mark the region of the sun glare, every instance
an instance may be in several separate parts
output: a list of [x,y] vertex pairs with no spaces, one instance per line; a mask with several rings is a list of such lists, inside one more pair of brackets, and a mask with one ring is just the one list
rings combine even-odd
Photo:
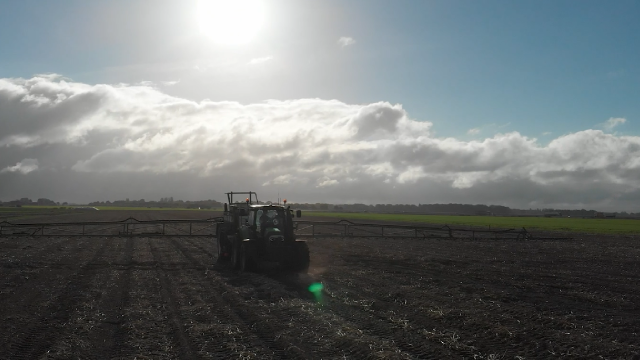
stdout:
[[262,26],[264,19],[264,5],[262,0],[199,0],[198,5],[198,23],[201,32],[217,43],[224,44],[240,44],[248,42],[254,38]]

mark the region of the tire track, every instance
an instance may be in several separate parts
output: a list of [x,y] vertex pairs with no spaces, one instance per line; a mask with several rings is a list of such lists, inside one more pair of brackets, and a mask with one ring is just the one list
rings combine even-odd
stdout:
[[[200,357],[192,350],[192,346],[182,324],[176,298],[172,291],[173,288],[170,280],[167,275],[167,271],[160,267],[156,267],[156,271],[160,281],[162,298],[165,304],[167,304],[170,318],[171,325],[173,330],[172,334],[175,342],[181,346],[178,349],[180,357],[186,359],[196,359]],[[160,257],[157,250],[151,242],[150,247],[153,257],[156,261],[160,261]]]
[[[338,353],[355,355],[357,359],[372,358],[380,358],[380,349],[388,349],[385,358],[406,358],[406,354],[399,353],[393,344],[387,344],[380,339],[363,336],[362,332],[352,331],[353,324],[327,313],[320,307],[309,301],[300,299],[298,295],[285,290],[281,294],[290,298],[266,305],[270,300],[266,299],[253,304],[247,304],[246,295],[242,296],[233,287],[228,285],[220,277],[204,276],[213,286],[212,290],[222,294],[222,301],[234,305],[231,309],[243,323],[251,327],[254,332],[276,352],[273,353],[279,357],[286,356],[290,358],[333,358]],[[242,281],[257,289],[269,289],[273,290],[287,286],[267,277],[255,274],[242,274]],[[183,245],[172,239],[172,244],[182,255],[194,263],[201,264]],[[258,313],[255,309],[262,309],[263,313]]]
[[[402,348],[408,346],[419,352],[414,355],[421,357],[438,348],[445,352],[434,357],[459,357],[488,356],[498,348],[510,349],[513,342],[511,331],[495,320],[501,313],[500,305],[494,302],[475,302],[475,297],[453,297],[449,286],[444,287],[450,290],[440,291],[435,287],[430,288],[426,299],[423,292],[415,294],[409,289],[403,290],[402,286],[394,286],[392,291],[385,294],[380,291],[383,284],[395,283],[411,285],[411,279],[416,279],[415,285],[424,289],[424,284],[416,280],[431,277],[431,269],[419,266],[404,268],[402,272],[381,273],[361,266],[357,272],[335,271],[327,275],[327,289],[336,291],[337,311],[350,313],[341,303],[350,303],[352,307],[363,307],[379,320],[388,324],[382,326],[369,322],[365,326],[376,331],[389,332],[389,328],[403,328],[402,333],[396,333]],[[394,269],[380,260],[377,264],[378,268]],[[456,281],[449,281],[450,284],[459,284],[464,277],[453,276]],[[483,342],[476,341],[478,334],[483,334]],[[490,320],[486,319],[486,314],[494,317]],[[337,272],[342,276],[331,276]],[[416,348],[415,343],[423,344]],[[495,305],[488,307],[484,305]]]
[[[215,358],[276,359],[261,340],[238,318],[230,307],[218,292],[202,291],[208,287],[199,275],[203,270],[194,270],[193,267],[172,272],[172,281],[177,299],[181,320],[184,324],[188,324],[185,329],[195,349],[202,357]],[[169,254],[182,257],[179,253],[167,248],[163,247],[162,254]],[[169,260],[163,259],[163,263]]]
[[97,353],[106,356],[109,352],[113,343],[113,335],[117,330],[118,326],[122,326],[123,319],[119,316],[124,309],[117,309],[119,305],[118,300],[125,290],[128,294],[128,289],[123,289],[122,283],[126,281],[126,269],[121,268],[128,256],[127,246],[132,240],[121,238],[111,238],[107,240],[111,243],[106,252],[98,259],[87,266],[96,272],[96,276],[92,280],[90,289],[82,294],[82,300],[78,303],[72,316],[64,327],[63,331],[55,345],[47,352],[48,357],[59,358],[68,358],[72,356],[80,358],[92,358]]
[[206,249],[202,246],[198,244],[196,244],[193,240],[188,238],[184,238],[185,242],[186,242],[197,248],[204,253],[211,257],[212,260],[216,258],[217,258],[217,254],[214,254],[213,252]]
[[[472,355],[486,356],[497,353],[505,357],[523,356],[580,355],[584,357],[594,356],[588,346],[581,348],[569,344],[583,343],[587,338],[590,344],[596,343],[609,354],[624,354],[637,347],[632,336],[624,336],[638,331],[639,322],[631,320],[634,309],[621,309],[609,304],[592,305],[576,301],[567,291],[573,289],[574,270],[566,267],[567,263],[548,261],[549,266],[541,270],[537,263],[524,267],[508,256],[512,254],[487,253],[479,255],[476,251],[471,258],[479,264],[472,266],[449,261],[450,269],[440,274],[437,287],[424,287],[424,281],[415,281],[423,289],[415,292],[402,292],[402,284],[406,284],[408,279],[428,279],[434,276],[432,267],[445,260],[458,258],[457,252],[464,251],[457,247],[450,247],[444,252],[435,248],[438,258],[419,266],[413,263],[419,255],[410,257],[406,254],[397,260],[397,254],[372,259],[367,255],[348,257],[348,264],[334,269],[323,275],[328,280],[327,287],[357,295],[356,300],[371,303],[375,301],[380,317],[390,313],[408,320],[407,325],[414,328],[424,326],[430,341],[442,341],[453,346],[459,356],[470,356],[465,352],[459,352],[457,344],[469,345],[476,349]],[[437,304],[449,308],[434,327],[434,319],[412,310],[421,304]],[[389,288],[412,306],[407,308],[393,304],[393,299],[375,290],[392,283],[399,284]],[[593,281],[590,294],[599,294],[599,281]],[[607,327],[616,337],[605,341]],[[445,338],[447,334],[455,334],[457,341]],[[601,332],[589,330],[597,323]],[[372,247],[368,253],[375,253],[377,249]],[[525,282],[513,276],[534,281]],[[399,267],[397,261],[407,264]],[[467,295],[468,288],[472,290],[471,295]],[[476,273],[482,274],[482,278],[477,278]]]
[[[131,354],[131,350],[127,343],[128,336],[128,332],[125,309],[129,307],[132,276],[131,264],[133,259],[134,245],[134,239],[129,237],[126,242],[125,251],[123,255],[121,264],[125,266],[124,274],[119,274],[120,280],[116,282],[117,290],[114,292],[112,297],[107,297],[103,303],[107,306],[105,323],[113,325],[105,338],[110,338],[110,358],[124,357]],[[103,351],[98,351],[98,353],[103,353]]]
[[[322,278],[325,282],[327,299],[326,308],[337,315],[354,322],[363,332],[382,339],[387,339],[393,342],[398,348],[416,358],[427,358],[434,359],[449,358],[459,356],[473,356],[473,347],[460,341],[456,333],[450,330],[450,325],[424,317],[417,321],[417,314],[412,307],[403,306],[402,301],[407,300],[402,293],[397,293],[398,285],[410,283],[411,278],[405,277],[394,279],[394,276],[378,272],[369,273],[356,266],[355,262],[349,260],[350,267],[342,267],[323,274]],[[395,294],[383,293],[384,289],[390,289],[388,284],[394,284]],[[378,268],[390,269],[378,262]],[[436,300],[430,297],[429,301]]]
[[100,247],[91,259],[81,265],[77,271],[68,278],[67,284],[57,296],[48,303],[39,319],[35,320],[35,324],[31,323],[25,324],[24,329],[14,336],[5,353],[12,359],[33,359],[45,354],[54,343],[64,325],[66,324],[76,307],[80,297],[80,293],[84,291],[89,287],[95,272],[89,270],[87,265],[93,262],[101,256],[105,251],[107,247],[107,242],[103,241]]
[[[265,347],[270,349],[275,359],[305,359],[304,352],[296,347],[292,347],[290,342],[285,339],[277,337],[278,331],[269,321],[264,321],[254,314],[244,304],[244,299],[235,298],[231,299],[233,292],[231,289],[223,287],[221,282],[210,282],[213,286],[222,296],[222,302],[230,304],[234,304],[230,309],[246,328],[249,328],[258,337]],[[188,253],[182,245],[178,243],[175,239],[171,238],[170,242],[179,252],[186,259],[198,269],[203,270],[207,267]]]
[[[8,351],[3,346],[8,346],[14,334],[19,334],[24,328],[18,324],[34,322],[33,318],[43,311],[43,307],[52,301],[52,297],[64,290],[66,277],[70,277],[78,271],[78,264],[71,264],[73,256],[82,256],[83,248],[86,253],[86,247],[81,247],[89,242],[78,240],[63,239],[58,245],[63,246],[68,250],[64,252],[55,251],[45,255],[38,266],[27,266],[28,269],[33,269],[33,271],[23,271],[21,267],[14,277],[5,280],[0,301],[3,305],[0,309],[0,319],[9,325],[0,327],[0,353]],[[71,263],[63,266],[55,265],[66,262]],[[54,257],[46,262],[47,256]],[[12,288],[11,292],[5,289]]]
[[[132,352],[121,354],[124,359],[141,358],[176,359],[180,358],[179,345],[174,338],[175,331],[167,312],[168,306],[162,296],[162,287],[156,267],[161,266],[153,257],[150,240],[146,239],[138,245],[139,250],[134,253],[134,260],[132,268],[131,287],[129,294],[129,305],[124,312],[124,325],[126,329],[127,337],[123,341]],[[139,260],[145,265],[137,266]],[[145,264],[153,264],[151,267]]]

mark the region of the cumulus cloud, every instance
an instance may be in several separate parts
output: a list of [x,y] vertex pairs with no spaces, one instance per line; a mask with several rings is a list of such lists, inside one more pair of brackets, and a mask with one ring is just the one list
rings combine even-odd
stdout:
[[317,186],[318,187],[326,187],[333,186],[339,184],[339,182],[338,180],[325,178],[323,179],[321,179]]
[[352,37],[348,37],[344,36],[342,37],[340,37],[337,42],[341,47],[346,47],[354,44],[357,42]]
[[161,84],[168,87],[171,86],[173,86],[179,83],[181,81],[177,80],[173,80],[175,81],[162,81]]
[[627,120],[624,118],[612,118],[614,117],[610,118],[604,123],[602,125],[606,130],[610,131],[614,129],[616,127],[620,125],[625,124]]
[[18,173],[27,174],[34,171],[38,169],[39,163],[37,159],[25,159],[12,166],[8,166],[0,170],[0,173]]
[[478,128],[472,128],[467,131],[467,134],[472,135],[476,135],[482,131]]
[[[305,99],[244,104],[228,101],[192,101],[167,95],[154,87],[142,85],[88,85],[56,77],[36,77],[29,79],[0,79],[0,165],[5,167],[2,173],[19,172],[44,179],[43,170],[34,172],[40,164],[49,171],[59,170],[59,188],[68,188],[68,182],[93,179],[74,188],[101,189],[120,178],[139,179],[126,184],[142,193],[165,178],[174,189],[200,178],[207,194],[215,184],[219,193],[229,190],[286,191],[308,201],[358,202],[480,202],[524,206],[531,204],[620,204],[640,197],[640,137],[609,134],[599,130],[586,130],[554,138],[546,146],[516,132],[503,133],[482,140],[464,141],[453,138],[439,138],[432,135],[430,122],[413,120],[401,105],[384,102],[356,105],[333,100]],[[171,189],[161,188],[158,195],[165,196]],[[55,181],[48,181],[48,189],[55,189]],[[28,185],[14,183],[15,190]]]

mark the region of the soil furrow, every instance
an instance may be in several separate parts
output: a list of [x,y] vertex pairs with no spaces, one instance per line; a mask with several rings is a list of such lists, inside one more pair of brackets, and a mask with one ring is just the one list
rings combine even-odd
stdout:
[[[58,238],[47,241],[44,239],[24,238],[12,238],[10,244],[6,244],[0,250],[0,278],[3,282],[0,288],[0,301],[5,301],[10,302],[9,297],[11,293],[18,292],[20,287],[28,283],[31,285],[40,277],[44,269],[56,267],[59,268],[69,268],[73,266],[68,257],[60,256],[66,252],[76,250],[67,248],[71,244],[78,247],[80,243],[63,238]],[[43,241],[46,241],[46,245],[42,248]],[[19,251],[19,257],[15,251]]]

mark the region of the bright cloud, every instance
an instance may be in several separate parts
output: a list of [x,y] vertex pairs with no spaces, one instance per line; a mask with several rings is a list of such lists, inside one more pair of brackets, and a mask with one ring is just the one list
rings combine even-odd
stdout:
[[176,81],[162,81],[161,84],[165,86],[173,86],[179,83],[180,81],[178,80],[174,80]]
[[346,47],[354,44],[357,42],[352,37],[348,37],[342,36],[344,37],[340,37],[337,42],[341,47]]
[[0,173],[13,173],[18,172],[23,174],[27,174],[34,171],[38,169],[39,163],[37,159],[24,159],[13,166],[9,166],[2,169]]
[[266,57],[255,58],[251,60],[250,60],[248,64],[253,65],[264,63],[273,59],[273,57],[271,56],[264,56]]
[[326,179],[321,179],[320,183],[316,186],[319,187],[326,187],[333,186],[339,184],[339,182],[338,180],[325,178]]
[[[337,194],[338,201],[370,199],[374,203],[393,189],[395,202],[423,202],[444,197],[441,201],[508,203],[575,204],[605,203],[624,198],[640,198],[640,137],[609,134],[599,130],[587,130],[561,136],[544,145],[517,132],[499,134],[482,140],[464,141],[433,136],[430,122],[413,120],[401,105],[382,102],[360,105],[348,104],[335,100],[305,99],[244,104],[227,101],[192,101],[167,95],[150,85],[89,85],[53,77],[35,77],[30,79],[0,79],[0,166],[5,166],[1,173],[16,172],[39,177],[39,166],[74,174],[130,174],[154,181],[183,174],[184,179],[205,178],[208,185],[225,180],[232,185],[242,183],[254,189],[282,189],[307,195],[312,188],[318,201],[325,200],[328,193]],[[625,123],[623,118],[611,124]]]

